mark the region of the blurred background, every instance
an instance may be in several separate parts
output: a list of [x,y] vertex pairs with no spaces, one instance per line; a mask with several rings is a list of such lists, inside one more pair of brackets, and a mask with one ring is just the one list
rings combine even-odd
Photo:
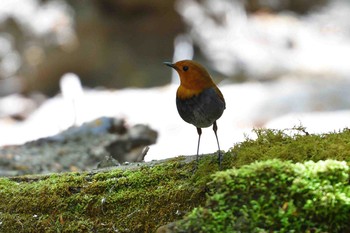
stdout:
[[[348,0],[175,0],[171,1],[119,0],[97,0],[85,1],[57,0],[1,0],[0,5],[0,145],[20,144],[31,140],[56,134],[73,125],[78,125],[101,116],[111,116],[125,119],[127,124],[145,123],[159,132],[157,143],[150,148],[145,160],[157,159],[196,152],[197,134],[194,127],[185,123],[178,115],[175,104],[175,93],[179,82],[176,74],[162,64],[163,61],[175,61],[183,59],[195,59],[207,67],[213,78],[219,84],[227,103],[227,108],[222,118],[218,121],[219,135],[223,150],[227,150],[250,134],[253,127],[288,128],[303,125],[311,133],[321,133],[338,130],[349,126],[350,114],[350,4]],[[212,130],[204,130],[201,153],[216,152],[216,142]]]

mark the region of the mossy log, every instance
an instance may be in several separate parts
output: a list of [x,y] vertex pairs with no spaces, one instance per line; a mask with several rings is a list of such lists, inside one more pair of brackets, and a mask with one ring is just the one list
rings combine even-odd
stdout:
[[158,232],[245,232],[292,232],[295,225],[295,232],[350,232],[350,192],[348,163],[350,156],[350,131],[346,129],[341,132],[322,135],[308,135],[304,129],[295,129],[296,133],[291,136],[286,131],[268,130],[256,130],[257,139],[247,139],[224,154],[223,167],[222,171],[218,171],[217,154],[202,156],[198,168],[194,171],[194,157],[179,157],[163,161],[135,164],[127,166],[89,172],[42,175],[33,175],[0,179],[0,232],[153,232],[162,225]]

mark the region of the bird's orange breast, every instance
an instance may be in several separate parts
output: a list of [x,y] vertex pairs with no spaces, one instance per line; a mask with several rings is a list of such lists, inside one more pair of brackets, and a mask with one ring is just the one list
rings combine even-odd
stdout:
[[181,85],[180,85],[177,90],[176,97],[180,99],[187,99],[197,96],[205,90],[209,88],[213,88],[217,94],[220,99],[225,102],[224,98],[221,92],[217,87],[216,85],[207,87],[195,88],[186,88],[185,86]]
[[177,90],[176,97],[180,99],[188,99],[198,95],[202,92],[202,89],[198,89],[188,88],[184,87],[186,86],[180,85]]

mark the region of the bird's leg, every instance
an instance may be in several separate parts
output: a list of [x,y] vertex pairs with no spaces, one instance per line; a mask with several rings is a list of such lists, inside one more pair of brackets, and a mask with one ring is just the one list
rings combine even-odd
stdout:
[[197,127],[198,138],[197,153],[196,158],[196,162],[195,166],[193,170],[193,174],[197,169],[199,161],[199,152],[200,140],[202,132],[201,128],[199,128]]
[[218,155],[219,169],[221,170],[222,155],[221,152],[218,138],[217,134],[217,130],[218,128],[216,122],[217,121],[214,121],[213,126],[213,130],[216,137],[218,148]]
[[198,128],[197,126],[197,132],[199,137],[198,138],[197,151],[196,160],[198,166],[199,158],[199,149],[201,136],[202,132],[201,128]]

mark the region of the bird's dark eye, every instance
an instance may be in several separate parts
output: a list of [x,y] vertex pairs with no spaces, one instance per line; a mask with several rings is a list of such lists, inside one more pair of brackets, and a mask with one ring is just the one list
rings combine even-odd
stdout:
[[190,68],[187,66],[183,66],[183,70],[186,71]]

